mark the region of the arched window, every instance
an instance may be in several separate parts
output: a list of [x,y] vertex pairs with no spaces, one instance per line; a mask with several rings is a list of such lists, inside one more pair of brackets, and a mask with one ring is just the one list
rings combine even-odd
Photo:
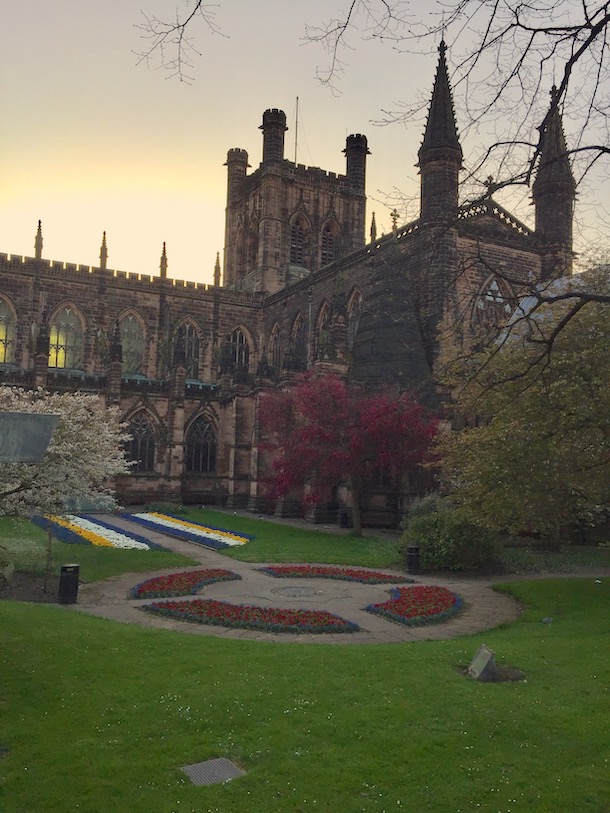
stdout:
[[73,308],[68,305],[56,312],[51,320],[50,325],[49,368],[81,369],[83,362],[83,330],[81,320]]
[[9,363],[14,361],[15,323],[14,313],[6,301],[0,299],[0,363]]
[[326,225],[322,231],[321,240],[321,265],[324,266],[332,262],[336,259],[336,237],[334,231],[330,225]]
[[259,241],[258,228],[256,224],[252,224],[248,234],[247,251],[246,266],[245,271],[248,272],[256,269],[258,264],[258,249]]
[[331,310],[329,304],[325,301],[320,309],[317,321],[316,338],[316,357],[319,359],[329,358],[331,355],[331,335],[330,328]]
[[187,472],[204,473],[214,472],[216,468],[216,434],[211,424],[202,416],[194,421],[187,432],[185,453],[186,459],[185,464]]
[[353,349],[355,338],[357,333],[362,311],[362,295],[357,290],[352,296],[348,308],[348,349]]
[[291,335],[290,369],[303,371],[307,369],[308,358],[307,347],[307,329],[302,315],[298,314],[293,324]]
[[174,336],[174,343],[181,337],[184,347],[186,374],[186,379],[199,380],[199,337],[196,328],[192,323],[188,322],[180,326],[177,330]]
[[122,349],[122,356],[123,360],[122,369],[122,374],[141,374],[143,369],[144,349],[144,337],[142,327],[140,322],[134,314],[129,313],[120,319],[120,329]]
[[504,289],[496,278],[490,277],[481,289],[474,303],[473,316],[473,329],[479,334],[492,335],[496,333],[501,325],[509,318],[513,310],[510,293]]
[[305,262],[305,241],[306,233],[304,224],[301,220],[297,220],[292,224],[290,234],[290,263],[293,264],[302,266]]
[[236,370],[241,369],[249,370],[249,356],[250,350],[247,338],[243,331],[239,328],[235,328],[229,336],[229,344],[231,349],[232,361]]
[[144,413],[139,413],[132,420],[129,427],[129,433],[132,439],[127,443],[126,454],[127,460],[136,462],[131,468],[132,471],[141,472],[152,472],[155,468],[155,435],[148,416]]
[[273,329],[270,342],[269,363],[276,375],[280,373],[282,368],[282,358],[281,337],[279,325],[276,324]]

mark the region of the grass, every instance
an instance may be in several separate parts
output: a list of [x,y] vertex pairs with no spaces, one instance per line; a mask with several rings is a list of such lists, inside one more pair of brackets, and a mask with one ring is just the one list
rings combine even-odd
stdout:
[[[77,562],[80,566],[80,579],[88,583],[126,572],[145,572],[172,567],[187,567],[199,563],[189,558],[169,551],[151,550],[123,550],[87,545],[73,545],[54,540],[52,544],[53,560],[53,571],[57,572],[61,564]],[[9,517],[0,517],[0,544],[5,548],[17,571],[23,571],[41,574],[45,571],[47,556],[47,536],[45,531],[26,520]]]
[[[56,607],[0,602],[2,696],[0,700],[0,770],[4,775],[0,808],[7,811],[114,813],[386,813],[403,810],[424,813],[606,813],[608,796],[607,701],[608,666],[607,621],[610,608],[610,579],[558,579],[510,584],[501,588],[516,595],[528,608],[518,623],[464,639],[395,645],[319,645],[273,644],[186,635],[119,624]],[[495,651],[499,662],[523,669],[528,682],[483,684],[463,678],[456,667],[467,664],[482,641]],[[234,760],[246,770],[246,776],[225,785],[194,787],[178,767],[221,755]]]
[[212,526],[254,535],[254,539],[243,546],[222,551],[229,557],[250,562],[297,562],[339,564],[374,567],[400,567],[399,539],[381,539],[371,536],[356,538],[347,533],[329,533],[316,528],[304,529],[265,520],[252,519],[226,512],[189,508],[183,516],[196,522],[207,523]]

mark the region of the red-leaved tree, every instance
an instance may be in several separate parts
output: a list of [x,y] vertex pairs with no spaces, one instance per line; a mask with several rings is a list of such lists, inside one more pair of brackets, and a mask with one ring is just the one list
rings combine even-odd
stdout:
[[326,499],[333,487],[347,482],[351,494],[354,535],[361,535],[362,498],[366,490],[378,479],[380,471],[398,485],[404,473],[411,467],[422,464],[427,459],[432,441],[437,431],[438,422],[417,402],[407,395],[387,392],[371,394],[351,387],[337,376],[306,374],[294,386],[265,396],[261,408],[261,419],[264,433],[273,440],[268,444],[273,454],[272,496],[282,496],[307,485],[307,499],[313,503]]

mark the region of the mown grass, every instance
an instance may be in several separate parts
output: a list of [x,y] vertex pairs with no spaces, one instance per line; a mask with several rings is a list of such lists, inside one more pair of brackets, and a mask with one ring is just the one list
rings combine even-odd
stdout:
[[[61,564],[76,563],[80,565],[80,581],[90,582],[127,572],[145,572],[172,567],[186,567],[197,564],[193,559],[168,551],[152,549],[148,551],[105,548],[85,545],[67,544],[54,539],[52,543],[52,572],[57,573]],[[7,517],[0,517],[0,543],[17,570],[38,574],[45,573],[47,558],[47,536],[46,532],[26,519]]]
[[[574,813],[606,813],[609,795],[607,735],[608,701],[607,619],[610,608],[610,579],[557,579],[505,585],[528,608],[518,623],[476,636],[454,640],[394,645],[323,645],[271,644],[187,635],[117,624],[57,607],[0,602],[2,684],[0,749],[6,750],[0,768],[4,776],[1,810],[43,813],[201,813],[379,813],[402,810],[423,813]],[[527,682],[483,684],[464,678],[456,667],[466,664],[483,641],[495,651],[499,661],[525,671]],[[194,787],[178,767],[221,755],[237,761],[247,776],[222,786]]]
[[188,509],[183,516],[197,522],[207,523],[215,527],[246,533],[256,537],[245,545],[222,551],[229,557],[252,562],[306,562],[348,564],[356,566],[383,567],[400,567],[399,539],[380,539],[373,535],[357,538],[347,533],[328,533],[313,526],[309,529],[294,527],[263,519],[252,519],[231,513],[204,509]]

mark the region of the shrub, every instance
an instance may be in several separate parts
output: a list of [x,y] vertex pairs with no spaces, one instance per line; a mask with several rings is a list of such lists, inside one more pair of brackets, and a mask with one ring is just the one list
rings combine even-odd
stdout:
[[187,508],[182,504],[178,502],[162,501],[154,501],[144,505],[141,510],[146,512],[168,514],[184,514],[187,512]]
[[420,547],[420,565],[423,570],[447,569],[457,571],[489,568],[499,561],[499,546],[496,535],[491,531],[474,525],[462,517],[458,511],[444,506],[443,510],[430,512],[410,517],[403,537],[405,558],[407,546],[416,546]]

